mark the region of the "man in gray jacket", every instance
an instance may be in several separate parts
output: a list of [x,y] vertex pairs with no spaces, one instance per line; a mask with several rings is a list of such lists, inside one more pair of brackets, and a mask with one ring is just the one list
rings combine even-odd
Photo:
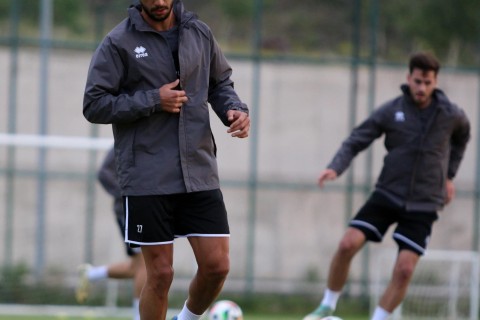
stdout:
[[91,123],[112,124],[117,172],[124,201],[126,220],[126,241],[131,247],[141,246],[147,271],[147,280],[141,294],[140,311],[142,320],[165,320],[168,303],[168,293],[173,277],[173,242],[175,237],[187,237],[195,256],[198,267],[197,272],[190,285],[188,298],[177,320],[198,320],[220,292],[229,270],[229,230],[226,211],[219,185],[215,144],[209,122],[209,104],[224,124],[229,127],[227,131],[232,137],[244,138],[248,136],[250,125],[247,106],[240,100],[233,87],[232,70],[207,25],[197,19],[193,13],[186,11],[180,0],[142,0],[128,9],[128,17],[108,34],[94,53],[88,73],[83,106],[83,114]]
[[401,87],[403,94],[375,110],[370,117],[352,131],[326,169],[320,175],[318,181],[321,188],[326,181],[335,179],[345,171],[355,156],[384,134],[385,138],[384,144],[387,150],[382,170],[372,195],[351,221],[343,237],[331,262],[326,291],[319,307],[313,312],[305,317],[304,320],[318,320],[333,313],[342,289],[347,279],[351,261],[367,241],[380,242],[390,225],[397,224],[393,236],[399,248],[398,254],[391,279],[373,315],[372,320],[386,320],[403,299],[418,261],[425,251],[434,221],[438,218],[437,211],[454,198],[453,178],[456,174],[470,136],[469,122],[463,111],[450,101],[442,91],[436,88],[438,71],[440,66],[435,57],[427,53],[416,53],[410,58],[407,84]]

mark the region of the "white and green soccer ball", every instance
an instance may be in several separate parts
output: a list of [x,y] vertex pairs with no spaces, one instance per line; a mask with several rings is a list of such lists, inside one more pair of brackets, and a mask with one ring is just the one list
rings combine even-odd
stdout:
[[243,320],[243,313],[241,309],[235,302],[228,300],[220,300],[213,304],[213,305],[209,311],[208,315],[210,320]]

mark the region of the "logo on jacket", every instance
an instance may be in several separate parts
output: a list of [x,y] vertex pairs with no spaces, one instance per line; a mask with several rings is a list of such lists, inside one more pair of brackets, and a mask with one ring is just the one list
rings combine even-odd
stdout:
[[136,53],[136,57],[137,59],[140,58],[148,57],[148,53],[147,53],[145,48],[142,46],[138,46],[140,47],[136,47],[134,51]]
[[405,115],[403,111],[398,111],[396,112],[395,113],[395,122],[404,122],[405,120]]

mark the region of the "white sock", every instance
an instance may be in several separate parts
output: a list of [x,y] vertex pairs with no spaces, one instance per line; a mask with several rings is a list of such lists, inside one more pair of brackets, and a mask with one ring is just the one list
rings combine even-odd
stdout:
[[341,293],[341,291],[333,291],[327,288],[325,291],[324,296],[322,300],[321,305],[325,305],[329,307],[333,310],[337,309],[336,308],[337,303]]
[[134,298],[132,306],[133,310],[133,320],[141,320],[139,310],[139,298]]
[[186,303],[185,303],[183,308],[181,312],[180,312],[178,316],[178,320],[198,320],[200,319],[202,315],[198,315],[194,314],[187,308]]
[[372,320],[384,320],[388,319],[391,314],[391,313],[387,311],[379,306],[377,306],[371,319]]
[[93,266],[88,269],[87,276],[90,281],[96,281],[108,278],[108,270],[106,266],[99,266],[95,267]]

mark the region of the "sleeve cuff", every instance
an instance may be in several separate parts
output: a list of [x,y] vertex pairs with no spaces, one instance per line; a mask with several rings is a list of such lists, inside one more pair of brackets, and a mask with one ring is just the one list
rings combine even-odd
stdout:
[[159,90],[155,89],[153,90],[147,91],[147,94],[150,105],[154,106],[153,107],[153,112],[157,112],[161,111],[161,100],[159,92]]

